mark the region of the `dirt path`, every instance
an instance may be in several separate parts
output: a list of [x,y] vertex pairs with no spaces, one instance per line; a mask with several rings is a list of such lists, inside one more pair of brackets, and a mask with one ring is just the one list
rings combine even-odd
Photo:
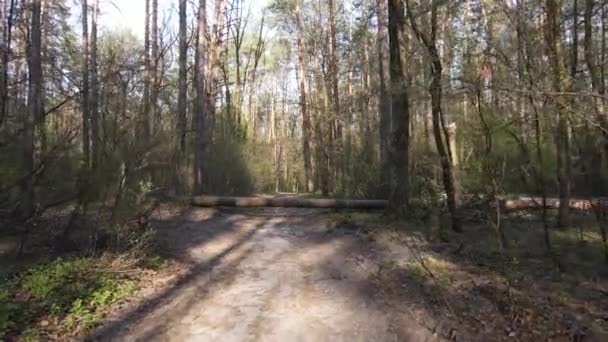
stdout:
[[374,252],[354,230],[335,229],[319,210],[274,208],[269,209],[220,211],[209,209],[190,209],[178,214],[160,216],[158,221],[160,240],[167,243],[167,250],[184,263],[190,265],[187,271],[175,276],[175,280],[156,290],[143,303],[120,315],[97,332],[94,340],[139,341],[434,341],[438,339],[429,330],[393,311],[375,290],[372,277],[378,266],[374,261]]

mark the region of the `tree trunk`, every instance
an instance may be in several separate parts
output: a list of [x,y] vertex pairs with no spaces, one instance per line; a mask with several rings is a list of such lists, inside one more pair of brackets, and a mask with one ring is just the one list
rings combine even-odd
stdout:
[[389,148],[390,150],[390,139],[392,128],[391,100],[387,90],[387,85],[390,81],[389,53],[390,54],[388,27],[388,13],[387,0],[377,0],[377,5],[378,35],[377,39],[378,43],[379,97],[380,144],[380,156],[382,173],[381,186],[380,192],[382,196],[388,196],[390,193],[391,178]]
[[183,155],[186,148],[186,134],[187,126],[186,122],[187,118],[187,94],[188,90],[187,73],[187,59],[188,55],[187,36],[187,0],[179,0],[179,83],[178,106],[178,116],[177,121],[178,141],[177,143],[179,152]]
[[297,37],[298,68],[299,98],[299,102],[302,119],[302,138],[304,165],[305,187],[306,192],[313,191],[314,186],[312,180],[312,165],[310,145],[310,138],[311,124],[307,106],[306,87],[305,59],[304,38],[304,30],[300,10],[300,2],[303,0],[296,0],[295,14]]
[[3,58],[8,54],[7,34],[8,26],[4,23],[11,21],[7,20],[6,11],[6,5],[4,0],[0,0],[0,56],[2,62],[0,64],[0,128],[1,128],[5,118],[6,114],[6,106],[7,96],[5,95],[7,92],[7,82],[5,82],[5,79],[8,75],[8,61]]
[[84,164],[87,169],[90,165],[91,158],[90,151],[91,146],[90,139],[90,107],[89,100],[90,102],[89,85],[89,46],[88,23],[88,0],[82,0],[82,74],[81,97],[81,107],[83,124],[82,125],[82,134],[83,154]]
[[[13,27],[13,23],[16,5],[15,4],[15,0],[10,0],[8,11],[2,18],[3,22],[6,21],[6,24],[2,39],[3,39],[2,61],[2,65],[0,79],[0,127],[2,127],[8,111],[8,82],[9,58],[11,54],[11,50]],[[3,6],[7,5],[2,1],[1,1]]]
[[98,62],[97,44],[98,36],[98,24],[97,26],[99,11],[99,0],[94,0],[92,20],[91,24],[90,55],[90,73],[91,77],[90,108],[91,142],[91,164],[93,169],[97,168],[100,161],[101,152],[100,151],[100,135],[99,131],[100,127],[99,114],[99,95]]
[[570,77],[572,82],[575,87],[576,84],[576,79],[578,67],[578,56],[579,38],[578,29],[579,21],[578,0],[573,0],[573,17],[572,40],[571,58],[570,69]]
[[210,42],[208,42],[209,52],[208,62],[207,71],[208,69],[206,84],[206,96],[209,120],[206,132],[208,145],[212,142],[215,123],[215,115],[217,92],[217,81],[219,77],[220,61],[220,54],[223,42],[221,29],[223,29],[225,16],[224,15],[225,0],[216,0],[214,10],[214,19],[211,31]]
[[[525,8],[522,0],[518,0],[517,7],[516,31],[517,33],[517,79],[519,88],[524,90],[525,84],[525,52],[524,52],[526,44],[525,39],[526,34],[524,17],[525,13]],[[529,126],[527,121],[526,108],[525,104],[526,100],[525,95],[517,95],[517,109],[516,126],[520,133],[521,139],[525,147],[525,143],[530,140],[528,136]]]
[[[334,0],[328,0],[329,16],[329,37],[330,41],[329,48],[329,72],[331,84],[333,114],[334,136],[333,146],[331,146],[330,163],[333,167],[333,173],[335,177],[331,191],[335,191],[335,185],[339,177],[344,177],[344,153],[342,141],[343,122],[340,103],[339,82],[339,73],[337,37],[336,30],[335,5]],[[336,167],[336,163],[340,164]]]
[[327,199],[311,199],[292,197],[267,198],[261,197],[228,197],[206,196],[194,196],[191,203],[196,206],[207,207],[225,206],[230,207],[289,207],[312,208],[358,209],[384,209],[387,205],[387,201],[383,200],[349,200]]
[[206,172],[208,168],[206,164],[213,133],[215,110],[215,87],[218,76],[219,62],[219,54],[221,46],[221,40],[220,29],[223,25],[225,0],[217,0],[215,4],[213,25],[208,36],[206,8],[206,1],[200,0],[198,16],[198,39],[196,56],[196,95],[194,117],[195,142],[194,147],[194,190],[198,195],[204,191]]
[[409,106],[407,88],[401,56],[401,47],[404,42],[404,10],[402,0],[389,0],[388,10],[389,16],[389,22],[388,26],[390,51],[390,69],[392,128],[390,144],[391,185],[389,201],[392,210],[396,210],[407,206],[409,199],[409,144],[410,132],[409,128],[410,120]]
[[200,195],[203,191],[204,164],[207,153],[208,146],[206,136],[206,132],[208,123],[208,119],[205,106],[207,105],[206,86],[207,48],[207,31],[206,0],[199,0],[198,19],[198,33],[196,71],[196,97],[194,111],[194,129],[195,133],[194,154],[194,192]]
[[[570,175],[571,171],[570,140],[570,132],[567,113],[568,109],[563,100],[556,96],[554,100],[556,104],[558,127],[556,140],[558,176],[559,184],[560,206],[558,216],[558,226],[565,227],[569,225],[569,207],[567,206],[570,196]],[[549,60],[552,67],[552,76],[553,90],[557,93],[571,90],[571,82],[568,78],[566,66],[562,49],[560,24],[561,14],[561,1],[557,0],[547,0],[545,8],[546,10],[546,25],[545,30]]]
[[143,103],[143,107],[142,130],[144,143],[149,143],[150,139],[150,99],[151,73],[150,50],[150,0],[145,0],[145,22],[144,45],[144,82]]
[[604,100],[605,90],[603,76],[598,67],[593,48],[593,13],[595,0],[586,0],[586,3],[584,17],[584,27],[585,35],[583,45],[584,43],[584,50],[585,60],[589,71],[593,92],[600,96],[593,99],[596,115],[600,124],[600,129],[605,141],[603,151],[604,157],[604,161],[608,161],[608,114],[605,110],[605,98]]
[[35,198],[34,184],[35,158],[35,134],[36,128],[44,125],[43,88],[41,54],[42,46],[41,41],[42,37],[41,22],[41,0],[33,0],[31,4],[31,15],[30,38],[29,47],[27,51],[29,74],[28,99],[27,103],[28,107],[28,114],[26,115],[23,146],[23,171],[29,175],[24,181],[22,186],[23,194],[23,212],[25,217],[30,217],[34,214]]
[[158,107],[158,100],[160,83],[159,76],[159,39],[158,16],[158,0],[152,0],[151,27],[151,84],[150,95],[151,117],[153,118],[154,122],[153,132],[157,132],[161,130],[161,122],[160,113]]
[[[322,76],[320,72],[314,72],[314,75],[316,88],[320,94],[314,97],[319,100],[314,108],[317,108],[314,122],[315,154],[315,164],[317,177],[317,185],[323,196],[329,195],[330,179],[329,181],[330,173],[329,164],[331,140],[332,128],[331,121],[328,128],[321,122],[326,112],[330,110],[329,100],[330,94],[328,85],[322,81]],[[311,95],[314,89],[311,89]]]
[[248,113],[250,117],[251,127],[251,136],[254,142],[257,135],[257,119],[255,113],[254,100],[254,96],[256,84],[257,69],[258,69],[260,60],[263,54],[264,48],[263,32],[264,28],[265,18],[265,13],[263,13],[258,33],[257,41],[254,53],[254,65],[251,71],[251,80],[248,98]]

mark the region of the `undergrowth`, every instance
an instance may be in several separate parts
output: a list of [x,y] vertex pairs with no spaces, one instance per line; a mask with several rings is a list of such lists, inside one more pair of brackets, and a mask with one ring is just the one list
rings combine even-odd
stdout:
[[[488,336],[502,336],[508,340],[517,334],[524,340],[550,336],[578,336],[582,334],[606,337],[608,333],[604,312],[607,304],[605,294],[608,272],[603,254],[601,237],[591,215],[581,213],[573,214],[572,227],[565,229],[555,228],[554,217],[550,217],[550,237],[554,251],[564,266],[560,271],[547,254],[539,215],[532,213],[516,213],[503,215],[500,222],[509,245],[501,251],[494,228],[488,220],[467,220],[464,233],[454,233],[439,219],[444,239],[431,239],[429,233],[436,222],[416,212],[406,217],[392,217],[380,212],[352,212],[332,213],[332,218],[338,228],[351,228],[366,232],[369,239],[375,242],[381,252],[382,258],[374,278],[380,288],[397,301],[414,293],[420,298],[419,305],[452,315],[451,310],[461,313],[462,319],[456,325],[466,325],[474,335],[479,334],[480,321]],[[517,312],[521,319],[513,319],[512,312]],[[503,336],[501,331],[506,325],[509,329]]]
[[8,279],[0,290],[0,340],[10,337],[28,341],[43,340],[50,336],[58,337],[67,335],[72,336],[95,327],[110,305],[123,301],[135,292],[137,285],[136,281],[121,273],[108,271],[99,258],[77,258],[65,259],[59,258],[54,261],[38,265]]

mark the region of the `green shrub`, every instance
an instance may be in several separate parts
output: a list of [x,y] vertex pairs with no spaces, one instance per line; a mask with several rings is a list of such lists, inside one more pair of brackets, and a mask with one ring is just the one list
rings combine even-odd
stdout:
[[46,304],[54,307],[59,306],[60,310],[64,309],[65,305],[74,298],[84,294],[91,288],[95,286],[95,281],[92,279],[94,266],[91,259],[82,259],[64,260],[60,258],[52,262],[34,267],[28,271],[23,278],[21,285],[22,289],[28,292],[34,299]]

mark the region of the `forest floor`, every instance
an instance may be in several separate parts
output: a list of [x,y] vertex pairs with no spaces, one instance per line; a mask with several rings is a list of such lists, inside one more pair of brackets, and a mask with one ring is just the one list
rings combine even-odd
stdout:
[[[591,250],[589,257],[600,259],[591,264],[577,252],[576,258],[562,255],[571,273],[559,273],[545,257],[537,240],[517,233],[533,231],[521,221],[505,231],[513,243],[508,254],[496,252],[490,228],[468,227],[467,233],[450,239],[451,243],[428,243],[423,237],[425,228],[418,224],[390,221],[380,213],[336,212],[314,209],[267,208],[263,209],[218,209],[164,206],[153,217],[160,249],[173,262],[94,331],[87,339],[103,341],[158,341],[209,340],[236,341],[260,340],[275,341],[438,341],[447,340],[470,341],[533,341],[538,339],[560,341],[605,341],[608,317],[608,296],[605,267],[594,242],[587,242],[582,250]],[[572,236],[568,235],[554,243],[559,247]]]

